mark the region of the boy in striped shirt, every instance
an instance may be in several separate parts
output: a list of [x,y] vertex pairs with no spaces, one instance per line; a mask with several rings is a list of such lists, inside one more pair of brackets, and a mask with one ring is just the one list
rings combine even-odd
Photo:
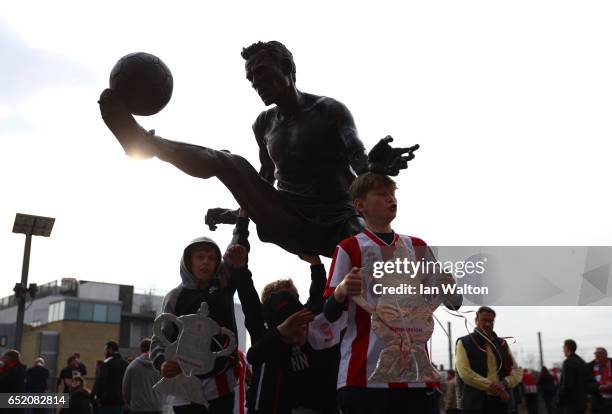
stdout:
[[[432,410],[433,400],[427,393],[427,388],[436,388],[437,384],[421,382],[388,383],[372,381],[370,377],[377,367],[377,363],[385,344],[373,329],[370,314],[356,303],[353,297],[361,295],[362,285],[360,269],[373,261],[385,261],[390,259],[385,252],[393,251],[397,245],[417,254],[412,257],[418,257],[418,252],[432,253],[420,238],[396,234],[390,227],[397,214],[396,184],[390,177],[373,173],[366,173],[356,178],[350,189],[355,207],[365,220],[367,226],[361,233],[343,240],[335,249],[325,294],[327,299],[324,310],[326,318],[331,322],[338,320],[344,311],[348,313],[347,325],[341,341],[341,358],[338,376],[338,404],[344,414],[364,413],[427,413]],[[446,299],[450,303],[460,304],[460,296]]]

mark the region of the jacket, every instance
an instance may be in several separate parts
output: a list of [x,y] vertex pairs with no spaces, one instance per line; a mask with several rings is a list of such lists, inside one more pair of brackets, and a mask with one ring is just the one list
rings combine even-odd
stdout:
[[[243,308],[248,304],[259,303],[259,299],[254,287],[250,271],[245,267],[241,269],[233,269],[222,262],[220,248],[212,239],[205,237],[200,237],[195,239],[185,247],[180,263],[181,284],[169,292],[163,299],[162,312],[172,314],[178,317],[196,313],[202,302],[207,302],[209,310],[209,317],[216,321],[221,327],[225,327],[236,334],[237,330],[234,312],[233,295],[237,292]],[[191,273],[188,267],[190,248],[197,244],[209,244],[216,249],[218,260],[213,276],[209,280],[200,281]],[[197,376],[201,378],[216,377],[234,368],[237,363],[237,355],[235,351],[231,356],[217,358],[213,369],[209,374]],[[150,357],[155,368],[161,372],[161,366],[165,360],[165,346],[157,336],[153,335],[151,344]],[[251,336],[263,329],[257,327],[262,324],[262,319],[260,306],[258,312],[245,313],[245,325]],[[165,323],[161,332],[172,342],[176,340],[178,332],[173,323]],[[222,343],[225,338],[219,336],[216,341]],[[249,305],[257,311],[257,305]]]
[[91,398],[89,392],[86,390],[81,388],[72,392],[69,399],[69,407],[64,409],[62,412],[66,414],[91,414],[92,412]]
[[2,371],[0,373],[0,392],[5,393],[23,393],[25,390],[25,382],[26,366],[17,360],[9,360],[4,363]]
[[[457,386],[459,390],[459,404],[463,410],[479,410],[483,409],[487,396],[487,390],[491,381],[498,381],[505,380],[509,382],[509,388],[513,388],[520,380],[521,371],[517,366],[505,340],[497,336],[494,331],[491,340],[492,346],[486,339],[477,329],[472,334],[459,338],[456,345]],[[496,351],[492,350],[493,345]],[[492,369],[491,363],[494,364]]]
[[94,385],[95,393],[101,406],[123,406],[122,387],[122,381],[128,364],[121,356],[118,352],[112,354],[104,360],[100,368],[100,373]]
[[[336,387],[339,359],[339,345],[323,350],[314,350],[307,341],[302,347],[287,345],[282,339],[276,327],[268,320],[269,330],[259,338],[253,338],[253,345],[247,353],[247,361],[253,365],[253,382],[247,393],[247,406],[250,412],[259,414],[278,413],[290,413],[293,408],[302,407],[311,409],[321,413],[337,413]],[[311,277],[310,296],[305,306],[315,313],[321,312],[326,277],[324,266],[314,264],[311,268]]]
[[36,365],[32,367],[27,369],[26,374],[26,392],[37,393],[42,393],[46,391],[48,386],[48,382],[50,375],[50,371],[45,367],[40,365]]
[[558,399],[560,407],[569,408],[576,410],[586,410],[587,398],[588,393],[593,380],[587,364],[582,358],[574,353],[565,359],[562,366],[561,383],[558,392]]
[[[591,410],[599,410],[603,409],[605,403],[604,398],[601,393],[599,389],[599,384],[594,376],[593,380],[590,384],[591,404]],[[591,374],[593,376],[594,369],[596,362],[595,360],[588,363],[588,370]],[[607,361],[608,364],[612,364],[612,358],[608,358]],[[604,367],[605,370],[608,367]],[[603,378],[603,373],[601,374]]]
[[148,354],[142,354],[132,361],[128,366],[124,374],[122,387],[123,389],[123,396],[126,403],[131,411],[162,411],[165,401],[165,396],[157,391],[152,389],[153,385],[160,380],[160,374],[153,366]]

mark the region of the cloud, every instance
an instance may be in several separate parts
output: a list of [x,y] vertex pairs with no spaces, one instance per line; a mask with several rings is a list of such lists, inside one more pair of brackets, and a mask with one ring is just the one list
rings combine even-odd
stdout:
[[94,78],[93,74],[80,64],[61,56],[30,47],[14,32],[4,23],[0,20],[0,61],[2,65],[0,80],[0,109],[0,122],[3,126],[3,131],[16,125],[23,126],[18,109],[18,104],[29,98],[42,89],[55,86],[70,86],[75,87],[85,85]]

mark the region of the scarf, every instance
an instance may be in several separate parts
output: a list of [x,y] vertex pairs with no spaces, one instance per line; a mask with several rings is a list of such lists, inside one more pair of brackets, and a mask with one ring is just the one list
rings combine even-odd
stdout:
[[496,371],[503,377],[510,375],[512,371],[512,359],[509,351],[507,342],[503,338],[499,338],[495,332],[492,333],[490,338],[486,338],[486,333],[479,331],[477,327],[471,335],[472,340],[478,345],[479,349],[486,352],[486,346],[488,345],[492,347],[492,351],[495,357],[496,363]]
[[8,372],[11,369],[18,365],[19,360],[14,360],[9,358],[5,358],[2,360],[2,364],[0,364],[0,374],[4,374]]
[[[603,385],[608,384],[612,382],[612,365],[611,360],[607,358],[604,367],[604,372],[602,373],[600,369],[601,364],[594,360],[593,367],[593,377],[598,385]],[[609,398],[612,397],[612,393],[607,392],[602,394]]]

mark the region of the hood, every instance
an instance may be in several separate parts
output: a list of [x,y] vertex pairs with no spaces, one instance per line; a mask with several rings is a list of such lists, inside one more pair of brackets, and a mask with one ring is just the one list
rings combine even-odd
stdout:
[[136,358],[135,358],[133,362],[143,366],[147,368],[151,368],[154,366],[153,365],[148,353],[146,354],[142,354]]
[[199,289],[202,285],[202,281],[200,281],[189,271],[186,263],[189,260],[188,255],[188,250],[193,246],[197,244],[207,244],[212,246],[217,250],[218,259],[215,270],[213,274],[213,278],[219,278],[221,259],[221,252],[217,244],[210,238],[202,236],[191,241],[184,249],[180,264],[180,273],[183,287],[191,289]]

